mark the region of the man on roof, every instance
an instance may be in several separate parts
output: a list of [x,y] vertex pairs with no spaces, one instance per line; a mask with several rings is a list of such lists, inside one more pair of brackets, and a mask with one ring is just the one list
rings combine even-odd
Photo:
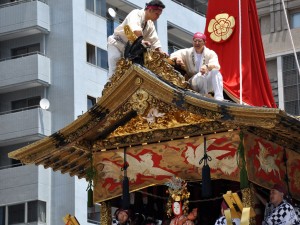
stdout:
[[116,64],[119,59],[123,56],[126,44],[128,40],[124,32],[125,25],[128,25],[137,37],[143,36],[142,44],[155,50],[161,51],[161,44],[157,34],[156,29],[154,23],[160,16],[165,6],[160,0],[153,0],[146,4],[145,9],[136,9],[132,11],[128,14],[124,20],[114,31],[113,35],[108,37],[108,44],[107,48],[108,52],[108,62],[109,66],[108,79],[109,82],[111,77],[114,73],[116,68]]
[[171,54],[170,58],[176,61],[177,64],[185,68],[187,75],[187,79],[189,82],[192,89],[200,94],[207,95],[212,92],[214,93],[214,98],[217,100],[224,100],[223,93],[223,79],[221,73],[219,72],[220,66],[217,55],[214,51],[210,49],[205,46],[206,40],[206,36],[202,33],[198,32],[193,35],[193,47],[179,50]]

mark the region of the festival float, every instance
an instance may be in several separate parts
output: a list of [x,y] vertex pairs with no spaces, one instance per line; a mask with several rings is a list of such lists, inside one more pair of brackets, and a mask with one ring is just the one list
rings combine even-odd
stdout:
[[[203,199],[215,195],[209,190],[210,180],[225,180],[239,182],[241,190],[241,199],[243,206],[255,208],[252,184],[269,189],[276,183],[284,184],[293,198],[300,201],[300,120],[275,107],[272,100],[268,99],[266,104],[260,107],[251,105],[251,99],[246,97],[247,103],[237,104],[239,95],[234,92],[235,88],[223,72],[225,91],[233,101],[219,101],[203,96],[189,88],[187,81],[168,57],[164,54],[146,49],[139,44],[141,39],[134,36],[129,27],[125,27],[129,42],[125,55],[117,64],[117,70],[110,83],[106,84],[101,96],[93,107],[69,125],[49,136],[29,145],[9,153],[9,157],[19,160],[23,163],[39,165],[88,181],[89,202],[101,203],[101,225],[111,224],[110,200],[123,195],[123,207],[129,207],[129,194],[147,187],[163,185],[175,176],[189,182],[201,182]],[[226,17],[214,16],[215,20]],[[233,34],[238,32],[237,27]]]

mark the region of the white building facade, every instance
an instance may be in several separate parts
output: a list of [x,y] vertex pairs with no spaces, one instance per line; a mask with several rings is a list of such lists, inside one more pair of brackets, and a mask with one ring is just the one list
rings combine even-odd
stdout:
[[[294,0],[287,0],[283,1],[279,0],[256,0],[261,31],[267,63],[267,67],[271,84],[273,88],[273,93],[276,101],[279,108],[283,109],[288,113],[296,116],[300,116],[300,77],[295,58],[294,51],[296,52],[298,61],[300,60],[300,1]],[[290,32],[293,40],[294,46],[292,44]],[[282,2],[284,2],[284,6],[283,8]]]
[[[86,181],[57,172],[52,169],[31,165],[23,165],[19,162],[8,158],[8,153],[51,134],[64,127],[90,108],[100,95],[107,78],[107,37],[115,26],[134,8],[144,8],[146,0],[129,0],[27,0],[20,1],[10,0],[0,0],[0,176],[0,225],[25,224],[43,224],[52,225],[63,224],[62,218],[68,213],[76,216],[81,225],[99,222],[99,208],[88,210],[87,205]],[[200,1],[181,1],[185,3],[189,2],[188,7],[178,1],[164,0],[166,7],[156,24],[158,33],[163,46],[164,51],[191,46],[191,39],[194,32],[204,31],[205,23],[205,17],[200,14],[205,12],[207,6]],[[107,14],[107,9],[111,7],[118,13],[114,19]],[[40,99],[47,99],[50,105],[44,105],[40,106]],[[55,164],[48,165],[55,168]],[[189,7],[196,9],[192,11]]]

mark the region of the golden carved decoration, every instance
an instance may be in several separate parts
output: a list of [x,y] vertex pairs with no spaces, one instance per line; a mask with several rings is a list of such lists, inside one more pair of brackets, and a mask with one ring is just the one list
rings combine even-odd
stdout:
[[111,207],[111,203],[108,201],[103,201],[105,202],[101,202],[100,211],[101,218],[100,219],[100,224],[103,225],[111,225],[112,223]]
[[277,121],[271,118],[267,118],[249,117],[244,117],[240,116],[242,117],[237,117],[235,118],[235,122],[245,126],[255,126],[259,125],[261,127],[268,128],[266,129],[271,129],[275,127],[277,123]]
[[[185,126],[207,122],[212,121],[212,120],[206,118],[199,115],[193,114],[186,111],[182,111],[175,108],[166,110],[165,108],[158,108],[157,111],[162,114],[165,114],[158,117],[149,118],[155,121],[152,123],[149,122],[148,117],[141,115],[136,116],[138,117],[133,118],[125,125],[121,127],[118,127],[115,131],[111,133],[109,137],[121,136],[135,133],[146,132],[151,131],[149,130],[167,129]],[[147,101],[144,101],[145,104],[141,104],[141,108],[144,109],[149,106],[148,105]],[[148,114],[152,108],[147,111]]]
[[137,37],[131,29],[129,25],[125,25],[124,28],[124,32],[130,42],[133,43],[137,38]]
[[71,214],[66,214],[65,218],[64,216],[63,219],[64,223],[67,225],[80,225],[78,221],[75,216],[69,215]]
[[164,108],[165,110],[169,110],[171,109],[171,105],[167,104],[164,102],[158,100],[153,96],[149,94],[149,93],[142,89],[138,89],[132,96],[129,101],[124,104],[121,110],[125,112],[127,112],[133,109],[140,115],[146,116],[146,111],[149,110],[150,106],[153,107],[160,108]]
[[116,70],[115,72],[111,78],[111,82],[108,82],[104,87],[103,92],[102,90],[102,95],[106,95],[111,88],[111,87],[115,85],[118,81],[125,73],[125,72],[129,70],[129,69],[132,65],[132,61],[128,60],[124,59],[126,58],[121,58],[117,63]]
[[140,77],[137,77],[135,80],[135,84],[137,85],[141,85],[143,81]]
[[290,136],[282,136],[284,135],[283,132],[280,132],[281,136],[278,135],[279,132],[279,130],[277,134],[276,132],[278,125],[275,126],[277,127],[269,130],[265,129],[260,129],[253,127],[245,129],[247,131],[251,133],[261,137],[265,139],[275,143],[281,146],[285,146],[290,149],[295,149],[295,150],[299,149],[298,146],[300,146],[300,143],[298,139],[292,136],[294,135],[291,133],[290,132]]
[[132,109],[134,110],[139,114],[144,114],[146,110],[149,106],[149,102],[148,102],[152,96],[151,96],[145,91],[141,89],[140,89],[135,93],[134,93],[129,101],[129,105],[130,104]]
[[208,32],[210,33],[210,37],[213,41],[218,42],[223,42],[229,39],[233,33],[233,31],[235,27],[235,20],[233,16],[228,16],[230,15],[226,13],[222,13],[215,16],[215,18],[210,20],[208,27]]
[[186,110],[195,114],[202,115],[210,119],[216,120],[221,119],[223,115],[221,114],[223,113],[217,112],[216,112],[209,110],[206,109],[201,107],[198,107],[194,105],[189,104],[185,104],[184,107]]
[[183,76],[172,67],[169,63],[165,61],[166,57],[167,56],[163,53],[156,51],[151,50],[149,49],[144,55],[144,66],[165,80],[170,82],[182,88],[187,88],[188,84],[185,80],[184,76]]
[[255,218],[255,214],[254,210],[255,204],[253,196],[254,193],[253,192],[250,188],[246,188],[241,190],[242,194],[242,197],[243,207],[250,207],[250,223],[251,225],[255,225],[256,223]]
[[106,138],[105,140],[97,141],[94,147],[95,150],[100,149],[114,149],[121,146],[136,145],[141,143],[145,143],[163,141],[167,140],[180,138],[184,136],[195,136],[203,134],[207,134],[215,130],[222,131],[226,131],[229,129],[224,129],[222,124],[220,122],[212,121],[209,122],[193,125],[184,126],[175,128],[171,128],[162,130],[149,129],[149,132],[143,132],[131,134],[124,136],[117,136]]

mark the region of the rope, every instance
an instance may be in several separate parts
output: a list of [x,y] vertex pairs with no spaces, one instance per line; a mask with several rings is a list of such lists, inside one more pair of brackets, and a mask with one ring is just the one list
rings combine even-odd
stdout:
[[239,0],[239,64],[240,80],[240,103],[242,106],[243,102],[243,84],[242,67],[242,24],[241,7],[241,0]]
[[[189,200],[190,203],[194,203],[205,202],[214,201],[218,200],[223,199],[223,193],[221,196],[208,199],[203,199],[193,200]],[[147,192],[141,191],[136,191],[143,194],[149,196],[160,199],[167,200],[168,198],[169,197],[164,197],[152,194]],[[234,193],[239,193],[242,191],[240,190],[239,190]]]
[[291,196],[291,194],[289,186],[288,170],[287,161],[288,160],[287,157],[286,153],[286,149],[284,147],[283,162],[284,160],[285,172],[285,176],[284,180],[286,183],[288,191],[288,195]]
[[284,13],[286,22],[287,24],[288,30],[292,45],[293,51],[295,58],[296,63],[298,70],[298,74],[300,77],[300,69],[299,62],[297,57],[297,53],[296,52],[294,43],[292,35],[290,28],[290,27],[287,15],[286,9],[284,3],[284,1],[282,0],[281,1],[283,8]]
[[206,137],[204,137],[204,156],[200,159],[199,164],[201,165],[203,161],[205,166],[208,165],[208,161],[212,161],[212,158],[211,157],[207,155],[206,146]]

